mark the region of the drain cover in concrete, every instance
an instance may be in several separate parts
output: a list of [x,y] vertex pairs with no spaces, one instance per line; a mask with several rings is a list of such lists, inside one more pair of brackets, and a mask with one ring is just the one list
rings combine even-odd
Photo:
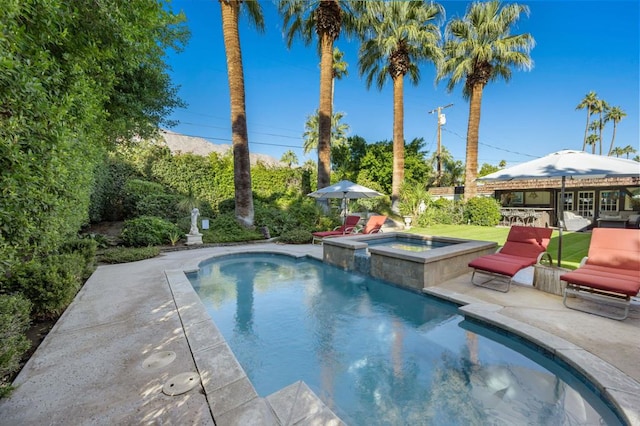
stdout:
[[154,353],[143,361],[142,367],[145,369],[154,369],[166,366],[172,362],[176,359],[176,353],[172,351],[164,351],[162,352]]
[[171,378],[167,381],[163,387],[163,391],[166,395],[173,396],[182,394],[192,389],[199,384],[199,377],[198,373],[188,372],[179,374]]

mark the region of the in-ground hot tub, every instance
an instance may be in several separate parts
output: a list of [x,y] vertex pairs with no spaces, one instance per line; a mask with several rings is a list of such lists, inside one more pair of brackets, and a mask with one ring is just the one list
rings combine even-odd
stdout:
[[324,262],[352,271],[362,272],[398,285],[418,290],[435,285],[470,271],[467,264],[476,257],[496,252],[497,244],[492,242],[393,232],[368,235],[352,235],[347,237],[327,238],[323,240],[323,254]]

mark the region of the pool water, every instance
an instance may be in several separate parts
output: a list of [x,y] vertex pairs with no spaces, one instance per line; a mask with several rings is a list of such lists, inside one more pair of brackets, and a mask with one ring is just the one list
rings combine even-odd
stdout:
[[[264,397],[302,379],[329,407],[349,425],[406,425],[535,424],[571,425],[576,424],[620,424],[619,420],[587,386],[538,352],[505,337],[477,323],[471,323],[458,314],[454,305],[308,259],[297,260],[288,256],[271,254],[243,254],[211,259],[201,264],[198,273],[189,274],[189,279],[259,394]],[[502,338],[516,346],[498,343]]]
[[367,241],[368,247],[384,247],[415,252],[421,252],[450,245],[450,243],[428,240],[420,240],[405,238],[399,238],[389,239],[383,238],[385,239],[380,239]]

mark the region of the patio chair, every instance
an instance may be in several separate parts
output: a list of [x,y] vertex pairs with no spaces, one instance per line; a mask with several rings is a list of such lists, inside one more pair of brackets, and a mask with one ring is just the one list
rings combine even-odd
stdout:
[[[473,269],[471,281],[474,285],[504,292],[508,292],[514,275],[521,270],[540,262],[544,257],[551,264],[551,256],[546,250],[551,238],[552,228],[521,226],[512,226],[505,243],[496,253],[478,257],[467,265]],[[485,279],[476,282],[476,274],[483,275]]]
[[369,218],[365,226],[361,231],[357,231],[352,235],[371,234],[378,233],[382,232],[382,228],[388,216],[380,215],[374,215]]
[[[627,318],[632,297],[638,296],[640,289],[640,232],[632,229],[600,228],[594,228],[592,234],[587,257],[583,258],[578,269],[559,276],[561,280],[567,283],[564,293],[563,302],[567,308],[578,310],[618,320],[623,320]],[[599,306],[592,303],[577,303],[569,307],[568,298],[576,297],[599,302]],[[622,314],[618,315],[610,310],[611,306],[622,308]]]
[[353,233],[356,231],[356,227],[360,220],[360,216],[354,215],[350,215],[345,218],[344,224],[340,226],[335,228],[331,231],[326,231],[316,232],[312,233],[313,237],[312,244],[314,244],[318,241],[321,242],[323,238],[331,237],[348,235]]

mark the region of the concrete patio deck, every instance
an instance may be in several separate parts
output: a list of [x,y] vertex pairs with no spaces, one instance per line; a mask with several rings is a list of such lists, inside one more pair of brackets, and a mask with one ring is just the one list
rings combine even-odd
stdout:
[[[211,424],[222,425],[341,424],[340,420],[300,381],[270,396],[259,397],[206,313],[182,272],[195,269],[199,262],[215,255],[256,251],[271,251],[322,259],[322,246],[261,244],[196,249],[165,253],[153,259],[126,264],[100,266],[88,281],[14,381],[17,387],[11,398],[0,401],[0,421],[3,425],[60,424]],[[628,319],[621,322],[567,309],[562,304],[562,298],[524,286],[512,286],[510,293],[500,293],[470,285],[470,273],[428,289],[432,293],[467,305],[460,308],[464,314],[503,326],[517,334],[523,334],[577,367],[606,395],[613,399],[629,424],[640,424],[640,306],[634,306]],[[185,372],[197,372],[201,380],[195,388],[180,395],[169,396],[161,391],[170,378]],[[175,352],[175,360],[164,366],[145,366],[148,356],[165,351]]]

